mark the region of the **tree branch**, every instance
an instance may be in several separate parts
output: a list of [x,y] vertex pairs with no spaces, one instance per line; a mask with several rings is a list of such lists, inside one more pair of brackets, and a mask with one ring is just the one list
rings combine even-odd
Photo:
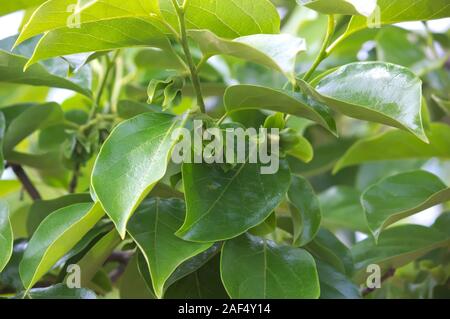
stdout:
[[[390,268],[381,278],[381,283],[383,283],[387,280],[395,275],[396,271],[396,269],[394,268]],[[367,288],[363,290],[362,295],[365,296],[369,295],[371,293],[377,289],[378,288]]]
[[32,182],[22,167],[22,166],[16,164],[10,163],[8,163],[8,165],[13,171],[23,186],[25,190],[34,201],[42,199],[41,195]]

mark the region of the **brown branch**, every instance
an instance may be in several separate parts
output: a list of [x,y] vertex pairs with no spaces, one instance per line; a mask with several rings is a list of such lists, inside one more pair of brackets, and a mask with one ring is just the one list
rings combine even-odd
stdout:
[[72,194],[76,192],[76,189],[78,185],[78,183],[80,172],[80,165],[81,164],[77,163],[74,170],[72,178],[69,185],[69,193]]
[[41,195],[32,182],[22,167],[22,166],[16,164],[10,163],[8,163],[8,165],[13,171],[16,176],[23,186],[25,190],[34,201],[42,199]]
[[[383,283],[387,280],[395,275],[396,271],[396,269],[394,268],[390,268],[381,278],[381,283]],[[363,296],[367,296],[368,295],[377,289],[378,288],[367,288],[363,290],[362,293]]]

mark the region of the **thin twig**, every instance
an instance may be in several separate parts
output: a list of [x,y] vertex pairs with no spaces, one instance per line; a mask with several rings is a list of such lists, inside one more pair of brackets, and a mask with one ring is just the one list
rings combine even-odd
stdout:
[[13,171],[23,186],[25,190],[34,201],[39,200],[43,199],[42,198],[39,192],[30,179],[22,167],[22,166],[16,164],[10,163],[8,163],[8,165]]
[[69,193],[72,194],[76,192],[76,189],[78,185],[79,176],[80,174],[80,170],[81,166],[80,163],[76,163],[71,181],[69,185]]
[[[396,271],[396,269],[394,268],[390,268],[381,278],[381,283],[385,282],[387,280],[395,275]],[[365,288],[362,293],[363,296],[366,296],[375,291],[378,288]]]

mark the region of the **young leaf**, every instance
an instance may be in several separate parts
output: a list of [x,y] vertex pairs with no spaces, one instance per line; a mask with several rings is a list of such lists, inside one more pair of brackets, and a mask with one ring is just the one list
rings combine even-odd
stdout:
[[304,39],[285,34],[278,34],[274,35],[268,34],[259,34],[246,36],[230,40],[218,37],[208,30],[192,30],[187,34],[198,43],[204,55],[209,57],[210,56],[222,54],[232,56],[253,62],[261,64],[280,72],[292,81],[295,81],[295,69],[297,57],[300,52],[306,51],[306,43]]
[[[188,30],[191,29],[208,30],[220,37],[231,39],[252,34],[276,34],[280,32],[280,18],[275,6],[268,0],[255,0],[251,1],[245,0],[189,0],[185,9],[185,17]],[[176,30],[179,30],[178,20],[171,0],[160,0],[161,11],[166,20],[175,27]]]
[[263,109],[290,114],[309,119],[319,124],[334,134],[336,134],[336,125],[334,120],[328,107],[311,97],[304,94],[258,86],[248,85],[236,85],[228,88],[225,93],[224,99],[224,103],[228,112],[234,112],[242,110],[259,109]]
[[224,285],[231,298],[238,299],[254,298],[269,299],[280,298],[296,299],[305,298],[309,299],[318,298],[320,293],[319,282],[315,262],[311,255],[304,250],[287,246],[280,246],[270,241],[247,234],[226,242],[222,250],[221,265],[221,274]]
[[201,244],[197,243],[187,242],[174,235],[176,231],[182,224],[185,212],[185,206],[182,200],[174,199],[161,199],[157,198],[147,200],[141,204],[128,224],[128,232],[140,249],[143,254],[148,265],[154,290],[158,298],[162,298],[164,293],[164,287],[166,282],[174,272],[182,263],[206,250],[212,246],[212,243]]
[[[260,174],[261,164],[252,164],[247,162],[225,172],[220,165],[188,164],[183,164],[183,179],[187,210],[186,217],[183,225],[176,234],[185,240],[203,242],[214,242],[233,238],[240,235],[264,221],[269,216],[282,200],[288,190],[290,182],[290,172],[282,161],[277,173],[271,175]],[[246,204],[242,206],[244,200]]]
[[450,190],[436,175],[421,170],[403,173],[389,177],[368,188],[361,196],[361,200],[370,229],[377,239],[382,231],[390,225],[400,220],[425,210],[436,205],[450,201]]
[[56,262],[74,247],[77,243],[103,216],[104,212],[99,204],[92,204],[84,203],[70,206],[61,209],[48,216],[42,223],[36,231],[29,243],[19,267],[20,276],[27,291],[32,288],[41,277],[47,273]]
[[126,2],[119,0],[93,0],[86,3],[81,3],[77,0],[49,0],[37,9],[23,28],[19,37],[16,42],[16,46],[25,40],[40,34],[60,28],[72,27],[72,31],[86,23],[96,22],[115,18],[136,17],[143,17],[155,14],[159,14],[159,9],[158,0],[150,0],[146,1],[136,0],[130,0]]
[[293,239],[293,245],[297,247],[302,247],[312,241],[319,230],[322,217],[319,201],[310,183],[306,179],[295,176],[296,177],[292,177],[291,184],[288,194],[288,198],[290,205],[290,209],[293,221],[294,230]]
[[450,244],[450,236],[448,232],[444,233],[433,227],[430,228],[417,225],[403,225],[390,228],[380,234],[377,244],[373,238],[369,238],[353,246],[351,250],[355,263],[355,268],[357,271],[354,278],[357,282],[363,282],[367,276],[366,267],[372,264],[376,264],[380,266],[383,272],[393,268],[397,268],[407,264],[412,261],[421,257],[429,252],[441,247],[448,247]]
[[0,274],[7,264],[12,255],[13,249],[13,239],[14,241],[13,235],[12,228],[9,217],[9,210],[7,204],[1,200],[0,205]]
[[348,35],[371,26],[380,26],[386,24],[391,24],[408,21],[423,21],[450,17],[450,8],[448,0],[417,0],[413,1],[405,0],[378,0],[377,5],[379,9],[379,12],[375,11],[374,16],[369,19],[357,16],[353,17],[346,32]]
[[173,136],[177,128],[184,126],[184,121],[170,115],[158,113],[145,113],[120,124],[112,133],[103,145],[96,161],[92,176],[92,188],[106,212],[113,221],[121,236],[125,236],[127,222],[141,202],[150,192],[159,180],[165,175],[173,147],[178,140],[178,136]]
[[367,162],[390,160],[417,159],[426,159],[434,157],[445,159],[450,158],[450,126],[440,123],[434,123],[430,126],[429,139],[429,144],[424,143],[408,133],[403,131],[394,130],[386,132],[378,136],[360,140],[351,147],[347,151],[335,166],[334,171],[335,173],[346,167]]
[[413,73],[404,67],[382,62],[358,62],[342,66],[320,79],[314,89],[303,81],[298,82],[304,91],[323,103],[343,114],[354,118],[383,124],[409,131],[423,141],[429,142],[424,130],[422,119],[422,81]]
[[298,3],[321,13],[328,14],[356,15],[361,15],[367,17],[371,15],[374,11],[377,4],[377,0],[335,0],[331,1],[327,0],[297,0],[297,4]]
[[137,18],[118,18],[92,22],[88,23],[84,23],[78,28],[60,28],[46,33],[39,41],[32,56],[25,67],[27,68],[38,61],[54,57],[79,53],[95,51],[105,51],[122,48],[138,46],[146,46],[164,49],[170,51],[171,47],[167,37],[154,20],[144,17]]

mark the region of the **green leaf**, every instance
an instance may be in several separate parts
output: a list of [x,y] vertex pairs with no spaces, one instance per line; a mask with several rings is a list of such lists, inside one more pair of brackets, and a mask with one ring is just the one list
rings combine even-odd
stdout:
[[223,286],[220,275],[220,256],[215,257],[196,271],[188,276],[174,283],[167,291],[165,295],[166,299],[228,299],[228,296]]
[[[25,298],[27,297],[31,299],[59,299],[57,300],[66,299],[97,299],[95,293],[90,290],[83,288],[79,289],[69,288],[64,284],[58,284],[45,288],[38,288],[32,289],[26,294]],[[16,298],[20,299],[24,298],[24,294],[19,294]]]
[[83,203],[91,203],[92,199],[88,193],[83,194],[71,194],[60,197],[55,199],[49,200],[38,200],[34,201],[29,211],[29,216],[27,220],[27,226],[28,234],[32,235],[43,220],[49,215],[57,210],[74,204]]
[[305,92],[328,106],[345,115],[354,118],[379,123],[409,131],[423,141],[428,142],[422,122],[422,81],[413,73],[404,67],[382,62],[358,62],[342,66],[320,79],[314,90],[305,81],[298,82]]
[[94,278],[97,273],[117,246],[120,244],[121,240],[116,230],[114,229],[108,233],[98,240],[93,246],[83,257],[77,264],[81,270],[81,276],[80,281],[82,287],[89,287],[91,282]]
[[450,189],[436,176],[425,171],[419,170],[415,171],[403,173],[389,177],[368,188],[361,196],[361,200],[370,229],[375,237],[377,238],[384,229],[396,222],[400,220],[425,210],[436,205],[450,201]]
[[443,99],[435,95],[433,95],[432,98],[444,112],[448,115],[450,115],[450,101],[448,100]]
[[322,211],[322,222],[324,226],[333,229],[348,229],[365,233],[369,232],[366,220],[364,216],[364,211],[360,201],[361,193],[357,190],[351,187],[345,186],[334,186],[319,195]]
[[295,69],[297,57],[300,52],[306,51],[306,43],[304,39],[285,34],[260,34],[245,36],[230,40],[218,37],[213,33],[207,30],[192,30],[187,34],[198,43],[204,55],[208,57],[221,54],[235,57],[261,64],[280,72],[292,81],[295,81]]
[[173,134],[176,130],[184,125],[184,120],[165,114],[145,113],[122,123],[116,127],[102,147],[94,168],[92,178],[92,189],[108,215],[113,221],[121,236],[125,237],[127,223],[137,207],[150,192],[159,180],[165,175],[173,147],[178,139]]
[[356,274],[354,279],[358,282],[363,282],[368,274],[365,267],[372,264],[376,264],[380,266],[383,272],[393,268],[395,269],[407,264],[412,261],[417,259],[431,251],[441,247],[448,247],[450,244],[450,237],[447,230],[446,234],[433,227],[430,228],[417,225],[403,225],[390,228],[381,233],[377,243],[370,237],[352,247],[352,253],[355,263]]
[[22,30],[20,35],[16,42],[17,45],[25,40],[40,34],[57,29],[66,28],[70,24],[72,27],[72,31],[77,31],[77,22],[81,26],[86,23],[98,22],[115,18],[138,17],[143,17],[159,13],[159,6],[157,0],[150,0],[142,2],[141,0],[132,0],[125,2],[118,0],[93,0],[88,2],[84,1],[78,7],[79,0],[49,0],[37,9]]
[[356,142],[344,155],[335,166],[334,171],[335,173],[346,167],[368,162],[391,160],[418,159],[428,159],[434,157],[445,159],[450,158],[450,126],[440,123],[433,123],[428,134],[430,144],[427,144],[417,139],[408,133],[403,131],[392,130],[375,137],[370,137]]
[[138,18],[117,18],[87,23],[83,23],[80,28],[62,28],[46,33],[39,41],[32,56],[24,68],[26,68],[41,60],[59,56],[95,51],[105,51],[129,47],[140,46],[146,46],[160,48],[170,52],[171,47],[167,37],[154,20],[144,17]]
[[34,286],[39,279],[48,272],[55,263],[75,246],[80,239],[100,220],[104,213],[99,204],[94,204],[83,203],[66,207],[56,211],[45,219],[36,231],[29,243],[19,267],[20,275],[25,288],[27,291]]
[[304,246],[314,239],[320,227],[322,216],[319,201],[310,183],[306,179],[295,176],[296,177],[292,177],[291,185],[288,194],[288,198],[290,205],[290,209],[293,221],[294,230],[293,239],[293,245],[299,247]]
[[5,117],[3,113],[1,111],[0,113],[0,177],[2,176],[4,169],[4,160],[3,147],[3,143],[6,125],[5,121]]
[[[186,240],[202,242],[214,242],[233,238],[244,233],[264,221],[273,211],[283,199],[288,190],[290,182],[290,172],[282,161],[278,172],[274,174],[260,174],[261,164],[252,164],[247,162],[225,172],[220,165],[183,164],[183,179],[187,210],[185,222],[182,227],[178,230],[177,235]],[[245,201],[246,205],[241,204]]]
[[316,261],[317,269],[319,277],[320,285],[320,299],[360,299],[361,295],[358,287],[348,278],[345,275],[326,263],[321,261]]
[[277,226],[277,219],[276,214],[274,211],[268,218],[258,225],[254,227],[249,230],[249,233],[256,236],[265,236],[272,233],[276,230]]
[[131,100],[120,100],[118,103],[117,107],[117,111],[119,116],[124,119],[130,119],[134,117],[143,113],[152,112],[152,113],[157,112],[161,112],[161,108],[157,106],[153,105],[149,105],[145,103],[142,103]]
[[336,134],[336,125],[330,111],[326,105],[318,102],[313,98],[301,93],[295,93],[283,90],[277,90],[270,88],[260,86],[246,85],[236,85],[228,88],[225,93],[224,99],[224,103],[228,112],[234,112],[242,110],[263,109],[285,113],[309,119],[319,124],[334,134]]
[[222,280],[227,291],[231,298],[238,299],[258,298],[279,299],[285,298],[292,299],[305,298],[309,299],[318,298],[320,293],[319,282],[315,262],[311,255],[304,250],[287,246],[280,246],[270,241],[246,234],[235,239],[226,242],[222,250],[221,265]]
[[297,3],[324,14],[331,14],[354,15],[359,15],[367,17],[373,13],[376,8],[377,0],[335,0],[331,1],[327,0],[297,0]]
[[0,203],[0,272],[2,272],[12,255],[13,249],[13,241],[14,239],[13,235],[12,228],[9,217],[9,210],[7,204],[2,201]]
[[71,90],[82,94],[90,98],[91,94],[90,91],[71,81],[60,76],[55,75],[49,72],[44,66],[37,64],[30,67],[24,72],[24,68],[27,63],[28,59],[22,56],[10,53],[0,49],[0,82],[4,82],[37,86],[46,86]]
[[[268,0],[256,0],[252,1],[244,0],[211,0],[207,1],[201,0],[189,0],[185,9],[185,18],[188,29],[206,29],[221,37],[232,39],[242,36],[254,34],[277,34],[280,30],[280,18],[275,6]],[[160,0],[161,11],[166,20],[175,27],[176,30],[179,30],[178,20],[171,0]]]
[[314,158],[311,162],[305,163],[290,155],[288,158],[289,165],[292,173],[301,176],[310,177],[322,174],[327,172],[332,169],[341,156],[343,156],[349,147],[354,143],[354,139],[347,139],[341,138],[331,143],[326,143],[317,147],[314,151]]
[[3,0],[0,9],[0,16],[3,16],[13,12],[30,8],[41,5],[42,3],[46,1],[47,0],[15,0],[13,1]]
[[336,270],[348,276],[352,275],[354,268],[351,252],[346,245],[343,244],[331,231],[321,228],[313,241],[306,246],[307,250],[313,255],[315,259],[318,259],[332,266]]
[[158,298],[162,298],[164,293],[164,287],[167,281],[174,272],[182,263],[206,250],[212,246],[212,243],[206,244],[187,242],[174,235],[176,231],[182,224],[185,212],[185,206],[182,200],[174,199],[157,199],[150,199],[142,203],[128,224],[128,232],[142,252],[148,265],[152,280],[153,288]]
[[120,293],[120,299],[156,299],[153,293],[149,291],[144,280],[139,272],[138,263],[138,257],[135,253],[133,257],[126,268],[124,273],[121,278],[118,286]]
[[378,0],[377,5],[379,8],[379,12],[375,11],[374,16],[369,19],[357,16],[353,17],[345,34],[350,34],[369,27],[391,24],[408,21],[422,21],[450,17],[450,6],[447,0],[417,0],[413,1],[405,0]]

